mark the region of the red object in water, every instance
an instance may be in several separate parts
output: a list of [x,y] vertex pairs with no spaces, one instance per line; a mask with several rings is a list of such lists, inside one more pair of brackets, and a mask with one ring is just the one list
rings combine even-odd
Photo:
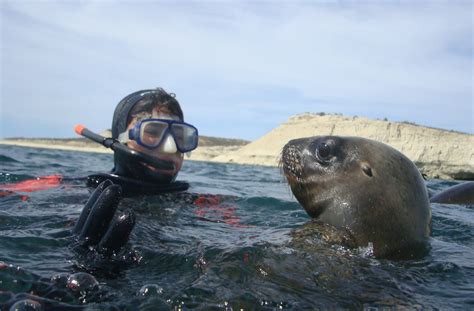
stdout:
[[221,197],[214,195],[201,195],[192,203],[198,207],[194,214],[204,220],[214,222],[221,222],[230,225],[244,228],[249,226],[240,223],[240,217],[236,216],[235,214],[237,207],[231,204],[225,204],[221,203]]
[[194,205],[195,205],[201,208],[202,208],[219,205],[221,201],[219,197],[214,195],[203,195],[194,200]]
[[62,175],[55,174],[53,175],[43,176],[33,179],[22,181],[17,183],[5,184],[0,184],[0,197],[12,194],[12,192],[32,192],[46,190],[53,188],[55,188],[59,186],[62,180]]

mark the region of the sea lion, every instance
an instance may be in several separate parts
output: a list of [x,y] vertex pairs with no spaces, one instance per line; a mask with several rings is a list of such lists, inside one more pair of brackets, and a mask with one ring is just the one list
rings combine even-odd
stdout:
[[430,233],[431,212],[428,194],[423,178],[414,164],[400,152],[380,142],[358,137],[320,136],[291,140],[283,148],[280,164],[293,193],[298,201],[311,217],[351,233],[358,246],[368,246],[371,242],[375,257],[391,257],[402,256],[408,250],[412,250],[413,246],[424,245]]
[[462,205],[474,206],[474,181],[469,181],[471,182],[466,182],[452,186],[432,196],[430,199],[431,202],[434,203],[457,204]]

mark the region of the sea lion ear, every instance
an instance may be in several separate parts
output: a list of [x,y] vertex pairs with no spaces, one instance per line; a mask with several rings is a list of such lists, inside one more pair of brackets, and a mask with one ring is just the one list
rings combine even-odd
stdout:
[[364,161],[360,163],[361,168],[365,175],[367,175],[369,177],[373,177],[373,172],[371,167],[369,163]]

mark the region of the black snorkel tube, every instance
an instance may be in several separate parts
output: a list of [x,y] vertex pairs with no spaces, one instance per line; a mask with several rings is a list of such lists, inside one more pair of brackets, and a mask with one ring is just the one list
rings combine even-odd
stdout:
[[100,135],[91,131],[82,125],[75,125],[75,131],[76,133],[104,146],[104,147],[112,149],[115,153],[121,153],[136,158],[138,161],[143,162],[157,168],[168,170],[175,170],[175,165],[173,162],[159,159],[155,157],[150,156],[146,154],[138,152],[128,147],[120,142],[116,139],[112,138],[107,138]]

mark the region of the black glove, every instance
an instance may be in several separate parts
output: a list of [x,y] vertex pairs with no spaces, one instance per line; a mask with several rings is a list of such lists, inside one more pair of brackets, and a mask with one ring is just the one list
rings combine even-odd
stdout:
[[96,188],[85,205],[81,214],[72,232],[78,237],[78,245],[84,249],[93,250],[102,255],[107,257],[118,254],[121,249],[127,242],[131,232],[135,224],[135,215],[132,209],[127,209],[119,217],[114,217],[121,197],[121,186],[113,184],[111,181],[107,180],[99,184]]

